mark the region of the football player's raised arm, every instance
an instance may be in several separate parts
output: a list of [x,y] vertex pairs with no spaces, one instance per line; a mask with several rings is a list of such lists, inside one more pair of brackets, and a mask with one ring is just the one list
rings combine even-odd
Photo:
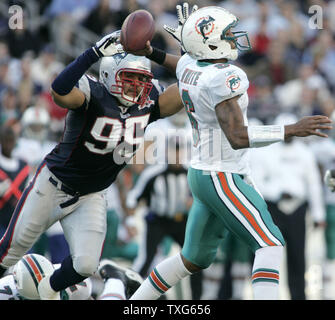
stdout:
[[80,79],[88,70],[92,65],[98,61],[101,57],[110,56],[123,51],[122,46],[117,44],[120,32],[118,31],[107,35],[97,42],[96,42],[95,46],[88,49],[79,56],[72,62],[56,77],[51,86],[51,93],[55,102],[60,106],[65,108],[74,109],[82,106],[85,100],[85,94],[75,86]]
[[90,48],[83,53],[72,62],[68,65],[65,68],[54,80],[51,85],[51,93],[55,103],[64,108],[73,109],[78,108],[84,104],[85,98],[84,93],[75,87],[77,83],[80,79],[87,71],[93,64],[99,60],[99,56],[95,52],[93,48]]
[[85,100],[85,95],[82,91],[75,87],[69,92],[71,93],[64,95],[60,95],[56,93],[52,88],[51,90],[51,94],[53,99],[55,103],[61,107],[70,109],[74,109],[78,108],[84,104]]
[[249,147],[249,142],[248,135],[247,126],[245,126],[242,112],[238,103],[239,95],[230,99],[224,101],[218,104],[215,109],[217,118],[219,122],[220,126],[231,145],[233,149],[240,149]]
[[184,106],[180,96],[179,91],[177,84],[177,83],[170,85],[159,97],[159,101],[160,115],[162,118],[173,115],[174,114],[180,111]]
[[175,75],[176,71],[177,64],[181,56],[176,55],[167,53],[164,51],[160,49],[150,46],[150,42],[148,40],[147,47],[147,52],[146,57],[151,60],[163,66],[167,69],[173,74]]
[[176,69],[177,65],[178,62],[181,57],[176,55],[170,54],[167,53],[163,64],[161,64],[171,72],[174,74],[176,73]]

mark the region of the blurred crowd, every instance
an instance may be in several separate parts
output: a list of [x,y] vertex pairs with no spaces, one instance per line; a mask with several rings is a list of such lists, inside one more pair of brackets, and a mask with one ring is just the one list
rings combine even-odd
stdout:
[[[47,109],[51,117],[51,130],[57,140],[57,132],[62,130],[62,126],[59,122],[64,118],[65,112],[54,105],[49,94],[50,83],[63,67],[83,50],[80,46],[89,46],[102,35],[120,29],[125,18],[132,11],[143,8],[149,10],[155,18],[157,32],[151,44],[172,53],[179,53],[178,43],[162,29],[164,24],[176,26],[175,6],[181,1],[173,0],[166,1],[154,0],[88,0],[84,1],[72,0],[52,0],[32,1],[9,0],[3,2],[0,13],[0,123],[20,121],[24,110],[33,104]],[[292,112],[299,116],[320,113],[329,115],[334,108],[335,104],[332,95],[335,89],[335,46],[334,42],[335,24],[335,1],[312,0],[304,1],[272,0],[268,1],[258,0],[196,1],[191,0],[190,4],[223,6],[240,18],[239,29],[248,31],[253,50],[241,56],[238,62],[248,74],[250,81],[249,95],[250,99],[249,116],[260,119],[264,123],[269,123],[281,112]],[[8,8],[13,5],[22,6],[24,14],[23,29],[9,29],[8,24],[9,15]],[[175,81],[175,77],[160,66],[153,65],[155,76],[167,84]],[[309,8],[313,5],[318,5],[322,10],[320,29],[310,23],[314,12],[308,13]],[[84,38],[85,42],[79,42],[79,38]]]
[[[63,129],[66,110],[59,107],[53,102],[49,90],[51,82],[66,65],[103,35],[120,29],[124,20],[128,14],[138,9],[146,9],[152,13],[156,23],[156,33],[151,44],[171,53],[179,54],[180,50],[178,43],[162,29],[164,24],[176,26],[177,22],[175,6],[183,1],[169,0],[3,0],[0,9],[0,127],[10,126],[18,138],[34,139],[42,145],[48,140],[48,147],[42,151],[42,155],[60,140]],[[252,46],[252,51],[242,54],[236,62],[247,73],[250,83],[248,116],[264,124],[271,124],[283,113],[293,115],[298,118],[308,115],[321,114],[330,116],[335,108],[335,0],[211,0],[199,1],[189,0],[189,4],[222,6],[237,16],[240,21],[237,29],[248,31]],[[121,201],[112,210],[119,210],[120,229],[117,242],[131,245],[125,258],[132,260],[136,257],[136,244],[132,241],[135,233],[133,229],[134,222],[123,223],[122,213],[126,195],[144,168],[143,166],[129,165],[121,175],[115,193]],[[16,5],[23,9],[23,29],[10,29],[8,22],[10,17],[8,8]],[[175,76],[156,64],[153,64],[153,74],[165,85],[176,82]],[[313,4],[322,8],[321,25],[310,24],[310,20],[313,14],[308,11]],[[21,142],[21,152],[16,150],[16,155],[32,153]],[[44,130],[40,136],[29,133],[28,129]],[[32,160],[27,156],[25,160],[34,168],[38,159]],[[97,69],[92,68],[90,72],[97,77]],[[322,184],[322,170],[317,182]],[[316,154],[315,159],[317,164],[322,166]],[[34,114],[30,115],[26,112],[33,110]],[[313,142],[306,141],[311,147]]]

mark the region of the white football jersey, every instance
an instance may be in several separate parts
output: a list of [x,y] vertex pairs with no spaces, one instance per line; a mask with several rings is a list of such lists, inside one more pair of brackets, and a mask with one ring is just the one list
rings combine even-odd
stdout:
[[[36,169],[47,154],[52,151],[52,149],[58,144],[53,141],[46,141],[40,142],[36,140],[24,137],[20,137],[17,142],[17,144],[13,152],[13,156],[24,160],[28,163],[31,168],[30,179],[31,180],[35,174]],[[62,234],[63,230],[59,222],[55,222],[47,231],[48,236],[52,236],[56,234]]]
[[191,167],[202,170],[231,172],[241,174],[250,174],[250,170],[248,162],[248,149],[234,150],[231,146],[219,124],[215,111],[215,107],[221,102],[236,96],[241,96],[238,100],[244,119],[245,125],[247,125],[247,113],[248,99],[247,90],[249,86],[249,82],[246,73],[238,67],[227,63],[221,63],[213,64],[199,61],[192,59],[189,55],[185,54],[178,62],[176,73],[179,81],[179,90],[190,120],[192,125],[193,133],[193,145],[191,161]]
[[22,300],[22,298],[19,294],[16,287],[13,275],[10,274],[0,279],[0,300]]
[[17,142],[17,144],[13,152],[13,156],[24,160],[34,169],[36,169],[40,163],[49,152],[55,147],[57,143],[52,141],[48,141],[40,142],[36,140],[23,137],[20,137]]

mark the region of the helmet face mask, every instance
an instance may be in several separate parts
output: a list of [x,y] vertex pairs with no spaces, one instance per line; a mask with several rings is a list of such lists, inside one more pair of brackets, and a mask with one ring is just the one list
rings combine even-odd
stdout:
[[142,105],[146,100],[153,86],[151,82],[153,76],[152,76],[151,72],[144,71],[140,71],[136,69],[129,69],[120,69],[115,76],[115,85],[111,87],[111,91],[110,91],[113,95],[117,95],[121,97],[125,101],[129,102],[132,104],[137,104]]
[[233,32],[230,30],[236,27],[239,21],[238,18],[223,8],[214,6],[210,6],[208,7],[204,7],[192,13],[186,21],[183,26],[181,34],[181,39],[182,45],[186,52],[192,57],[197,60],[214,59],[220,59],[224,58],[228,60],[235,60],[238,56],[238,51],[245,51],[250,49],[251,47],[247,32],[243,31],[237,31]]
[[232,29],[236,27],[239,21],[238,17],[236,21],[237,22],[232,23],[232,25],[230,25],[224,30],[223,31],[221,36],[221,40],[233,41],[235,43],[236,47],[239,51],[247,51],[251,49],[251,46],[250,41],[248,35],[246,31],[231,31],[231,32],[233,36],[227,36],[226,34],[229,29],[232,28]]
[[151,70],[151,63],[147,58],[140,56],[136,56],[129,54],[123,53],[108,57],[101,58],[100,71],[100,82],[104,84],[109,93],[115,96],[124,107],[129,107],[135,104],[142,105],[147,99],[153,86],[151,81],[153,77]]

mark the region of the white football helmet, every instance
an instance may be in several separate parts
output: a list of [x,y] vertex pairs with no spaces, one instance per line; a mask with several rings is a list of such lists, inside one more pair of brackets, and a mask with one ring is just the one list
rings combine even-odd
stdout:
[[48,135],[48,127],[50,123],[50,116],[47,110],[42,107],[36,107],[32,106],[27,108],[24,112],[22,116],[21,122],[23,127],[23,135],[27,138],[35,140],[42,141],[46,139]]
[[[129,107],[135,104],[135,103],[141,105],[145,102],[153,86],[151,81],[153,77],[151,70],[151,61],[145,57],[124,53],[120,53],[109,57],[103,57],[101,60],[99,76],[99,81],[104,84],[109,93],[117,97],[118,99],[124,106]],[[139,87],[141,88],[140,93],[133,97],[126,94],[124,89],[125,83],[131,84],[135,90]],[[134,73],[142,75],[141,80],[134,80],[126,77],[126,73]]]
[[39,294],[37,289],[39,283],[44,277],[53,273],[54,271],[54,266],[49,260],[42,256],[37,254],[27,254],[22,257],[18,263],[14,266],[13,271],[14,280],[19,294],[23,297],[27,299],[35,300],[40,299]]
[[[233,36],[227,36],[226,33],[230,28],[235,28],[239,21],[237,17],[225,9],[217,6],[208,6],[195,11],[191,14],[184,24],[181,33],[181,45],[190,56],[197,60],[212,59],[218,59],[225,58],[229,60],[236,60],[238,56],[238,50],[244,51],[250,49],[251,47],[247,32],[243,31],[236,32],[232,31]],[[229,41],[233,41],[236,45],[236,49],[232,49]]]

